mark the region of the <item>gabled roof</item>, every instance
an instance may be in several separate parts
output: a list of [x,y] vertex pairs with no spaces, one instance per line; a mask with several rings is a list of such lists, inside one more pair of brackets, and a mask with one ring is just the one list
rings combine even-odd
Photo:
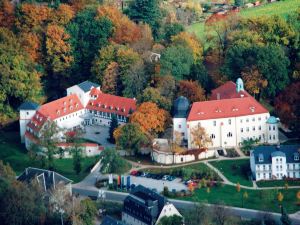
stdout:
[[42,188],[46,188],[45,192],[46,191],[56,187],[56,185],[61,184],[67,185],[73,181],[53,171],[42,169],[30,167],[29,167],[25,169],[25,171],[16,179],[22,182],[27,182],[27,183],[31,182],[34,178],[37,178],[39,183],[42,187]]
[[96,88],[101,86],[100,85],[87,80],[88,81],[85,81],[77,85],[77,86],[85,92],[87,92],[91,90],[92,88]]
[[[87,109],[118,114],[118,115],[129,116],[129,114],[135,111],[136,109],[136,100],[134,99],[117,96],[108,94],[101,93],[97,93],[97,98],[93,100],[93,99],[89,101],[86,107]],[[94,90],[91,91],[94,92]]]
[[212,90],[211,93],[212,93],[210,99],[210,100],[229,99],[234,98],[249,97],[250,95],[249,93],[245,91],[241,91],[237,93],[236,89],[236,85],[235,83],[231,81],[227,81],[226,83],[217,88]]
[[18,110],[36,110],[40,107],[39,104],[38,104],[34,102],[28,101],[23,103],[19,106]]
[[[282,145],[280,146],[259,146],[254,149],[251,153],[251,157],[254,157],[255,163],[256,164],[271,164],[272,162],[272,157],[278,157],[278,156],[282,157],[286,157],[286,162],[289,163],[300,163],[300,160],[295,160],[294,155],[299,155],[300,145]],[[263,160],[259,161],[259,156],[263,156]]]
[[102,225],[125,225],[124,223],[109,216],[105,216],[101,224]]
[[189,121],[205,120],[212,119],[224,118],[244,116],[257,114],[268,113],[268,110],[266,109],[252,97],[243,97],[245,98],[240,98],[226,99],[197,102],[193,103],[191,110],[187,119]]

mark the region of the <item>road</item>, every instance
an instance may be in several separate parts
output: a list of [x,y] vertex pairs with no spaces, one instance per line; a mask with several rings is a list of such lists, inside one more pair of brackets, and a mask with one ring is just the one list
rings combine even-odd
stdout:
[[[259,219],[263,218],[266,214],[270,215],[274,219],[279,222],[280,220],[280,216],[282,216],[278,213],[273,213],[255,210],[235,207],[226,207],[227,211],[228,209],[228,214],[241,217],[247,219],[252,219],[256,218]],[[129,193],[124,193],[112,191],[105,191],[102,194],[103,199],[109,200],[110,201],[123,202],[126,197]],[[88,196],[93,198],[97,198],[99,191],[97,188],[93,187],[87,188],[83,188],[73,187],[73,193],[76,194],[76,193],[83,196]],[[174,204],[176,208],[181,209],[190,209],[194,207],[195,203],[192,202],[179,200],[169,199],[170,202]],[[300,215],[298,214],[289,215],[293,225],[300,225]],[[213,207],[213,205],[209,204],[204,204],[209,207]]]

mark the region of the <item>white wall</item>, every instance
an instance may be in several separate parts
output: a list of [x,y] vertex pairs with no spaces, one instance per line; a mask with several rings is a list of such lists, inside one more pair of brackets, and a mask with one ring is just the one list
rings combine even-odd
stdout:
[[173,138],[175,141],[175,133],[176,131],[180,133],[181,134],[183,134],[182,137],[183,138],[187,140],[187,129],[186,118],[173,118]]
[[162,217],[167,216],[167,217],[176,215],[182,217],[182,216],[178,211],[173,204],[169,203],[167,203],[163,208],[155,224],[157,225]]
[[36,110],[20,110],[20,119],[19,117],[20,131],[21,143],[24,143],[25,141],[25,137],[26,127],[28,123],[35,114],[36,112]]
[[65,116],[60,117],[54,120],[57,124],[58,127],[65,129],[73,129],[71,128],[76,127],[82,125],[82,124],[84,120],[79,116],[83,116],[85,112],[85,109],[84,109],[71,113]]
[[91,92],[89,91],[85,93],[79,86],[75,85],[69,88],[67,88],[67,96],[74,94],[76,94],[80,100],[84,107],[86,107],[87,104],[90,99],[89,93]]
[[278,124],[267,124],[267,129],[266,127],[267,133],[267,142],[271,144],[275,144],[279,142],[278,131]]
[[276,157],[272,157],[272,174],[274,177],[275,175],[277,179],[281,179],[284,177],[282,176],[287,176],[287,170],[286,157],[282,157],[278,156]]

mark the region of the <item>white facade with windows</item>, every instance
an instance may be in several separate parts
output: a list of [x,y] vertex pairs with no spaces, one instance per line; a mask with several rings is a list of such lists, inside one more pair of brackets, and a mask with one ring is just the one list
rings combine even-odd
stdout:
[[260,180],[269,180],[274,179],[278,180],[288,178],[296,179],[300,178],[300,161],[299,157],[300,145],[287,145],[285,146],[259,146],[254,149],[250,154],[250,165],[252,174],[255,180],[259,181]]

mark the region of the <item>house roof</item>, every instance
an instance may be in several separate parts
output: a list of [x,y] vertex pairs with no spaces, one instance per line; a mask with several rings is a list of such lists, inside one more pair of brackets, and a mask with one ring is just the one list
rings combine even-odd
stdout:
[[224,99],[199,102],[193,103],[191,110],[187,119],[189,121],[206,120],[213,119],[244,116],[257,114],[268,113],[268,110],[266,109],[252,97],[244,97],[242,98]]
[[101,86],[97,84],[87,80],[88,81],[85,81],[77,85],[77,86],[85,92],[86,92],[90,91],[93,87],[96,88]]
[[273,117],[275,116],[270,116],[267,121],[268,124],[277,124],[278,122],[277,118]]
[[[255,163],[256,164],[271,164],[272,162],[272,157],[276,157],[278,156],[282,157],[286,157],[286,162],[289,163],[300,163],[300,160],[295,160],[294,155],[299,155],[300,147],[300,145],[283,145],[279,146],[259,146],[254,149],[251,153],[251,157],[254,157]],[[259,161],[259,157],[263,159],[263,161]]]
[[125,225],[124,223],[109,216],[105,216],[101,224],[102,225]]
[[127,116],[131,113],[136,110],[136,100],[134,99],[117,96],[108,94],[100,93],[98,93],[96,99],[91,99],[87,105],[86,108],[90,110],[94,110],[99,111],[113,113],[120,115]]
[[39,104],[35,103],[36,102],[27,101],[23,103],[19,106],[18,110],[36,110],[40,107]]
[[27,182],[27,183],[31,182],[34,178],[37,178],[40,185],[44,188],[46,188],[45,192],[46,191],[50,189],[55,188],[55,186],[62,183],[62,184],[66,185],[73,182],[69,179],[53,171],[42,169],[30,167],[29,167],[25,169],[25,171],[16,179],[22,182]]
[[241,91],[237,93],[236,89],[236,85],[235,83],[231,81],[227,81],[226,83],[217,88],[212,90],[210,100],[226,99],[237,98],[245,97],[249,97],[250,95],[249,93],[245,91]]

